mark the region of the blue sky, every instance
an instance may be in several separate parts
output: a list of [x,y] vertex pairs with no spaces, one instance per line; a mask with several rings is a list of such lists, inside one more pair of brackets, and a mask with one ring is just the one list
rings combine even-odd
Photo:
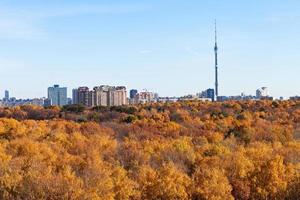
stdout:
[[218,20],[219,43],[220,95],[237,95],[241,93],[254,94],[256,89],[262,86],[268,86],[271,93],[274,97],[300,95],[300,58],[300,0],[253,0],[249,1],[229,0],[150,0],[25,0],[0,0],[0,91],[1,97],[5,89],[9,89],[13,97],[26,98],[46,96],[47,87],[56,83],[68,87],[70,93],[72,88],[85,85],[91,87],[104,84],[124,85],[129,88],[146,89],[157,92],[162,96],[177,96],[199,92],[214,85],[214,60],[213,55],[214,35],[214,18]]

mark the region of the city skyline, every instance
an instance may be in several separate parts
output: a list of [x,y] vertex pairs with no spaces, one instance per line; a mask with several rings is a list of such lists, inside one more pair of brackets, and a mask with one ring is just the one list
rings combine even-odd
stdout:
[[262,1],[242,2],[231,1],[221,2],[215,0],[208,2],[201,2],[193,0],[188,2],[172,1],[154,1],[145,3],[138,1],[77,1],[55,1],[40,3],[30,0],[25,3],[19,0],[1,2],[0,7],[1,12],[0,29],[0,66],[3,76],[0,80],[0,93],[9,90],[12,96],[19,98],[30,98],[46,96],[46,89],[49,85],[60,84],[69,88],[68,96],[71,97],[71,89],[80,86],[90,86],[102,84],[113,85],[124,85],[128,88],[135,88],[140,91],[145,88],[157,92],[162,96],[181,96],[187,94],[193,94],[214,86],[214,56],[213,52],[214,38],[214,19],[218,19],[220,74],[219,78],[220,86],[220,96],[236,95],[241,93],[254,94],[256,89],[266,85],[270,90],[270,94],[275,97],[283,96],[287,98],[300,94],[300,81],[297,77],[300,62],[295,58],[299,51],[300,40],[295,36],[300,33],[298,8],[300,3],[294,0],[287,3],[277,0],[271,2],[266,0]]
[[[47,107],[52,106],[58,106],[62,107],[72,105],[81,105],[87,107],[97,107],[99,106],[110,107],[128,105],[133,105],[149,103],[167,103],[187,101],[203,101],[201,102],[209,101],[213,102],[217,100],[219,102],[229,101],[262,100],[284,100],[284,98],[274,99],[269,93],[267,87],[258,88],[255,95],[248,95],[244,93],[233,96],[217,96],[212,88],[207,89],[196,94],[189,94],[178,97],[160,97],[158,93],[146,90],[140,91],[132,89],[128,92],[126,86],[111,86],[107,85],[95,86],[91,89],[85,86],[72,89],[72,98],[67,98],[67,88],[56,85],[48,87],[48,94],[46,99],[46,97],[30,99],[17,99],[14,97],[9,97],[9,91],[5,91],[5,95],[3,99],[0,99],[0,107],[10,107],[28,105],[34,105]],[[299,100],[300,96],[295,96],[288,98],[291,100]]]
[[[48,97],[52,95],[49,94],[49,89],[52,90],[50,89],[60,88],[60,84],[54,84],[54,86],[49,86],[47,89],[47,94],[44,96],[38,96],[30,98],[18,98],[14,96],[10,96],[10,91],[6,90],[5,89],[3,97],[1,100],[1,94],[0,97],[0,101],[3,100],[7,100],[11,99],[11,98],[20,100],[39,99],[52,99]],[[215,94],[215,89],[209,88],[207,89],[203,89],[194,94],[190,93],[187,93],[183,95],[179,96],[161,96],[159,97],[166,98],[171,98],[175,97],[177,98],[184,97],[190,95],[194,95],[196,96],[201,93],[209,91],[210,95],[209,95],[211,99],[216,99],[217,97]],[[260,90],[266,90],[262,93],[265,94],[269,94],[267,95],[261,95],[264,96],[274,97],[268,93],[268,87],[261,87],[257,89],[256,89],[254,93],[247,94],[243,92],[233,95],[227,95],[217,96],[220,97],[224,97],[245,96],[257,96],[257,92]],[[76,88],[72,88],[70,92],[67,87],[62,87],[65,91],[63,96],[65,96],[62,98],[69,99],[76,99],[79,97],[74,97],[74,91],[76,91],[80,88],[83,88],[90,92],[90,87],[86,86],[79,86]],[[134,95],[138,93],[142,92],[150,92],[146,89],[138,90],[134,88],[129,88],[129,92],[126,96],[128,99],[133,98]],[[279,99],[288,99],[292,97],[298,97],[298,95],[293,96],[285,97],[281,96],[275,99],[281,100]],[[95,86],[91,87],[95,90],[95,88],[104,87],[112,87],[108,85],[101,85],[99,86]],[[120,87],[127,88],[126,86],[111,86],[114,87]],[[159,95],[157,92],[151,91],[151,93]],[[59,96],[60,95],[56,92],[54,92],[58,94],[54,94]],[[67,94],[71,93],[71,95]]]

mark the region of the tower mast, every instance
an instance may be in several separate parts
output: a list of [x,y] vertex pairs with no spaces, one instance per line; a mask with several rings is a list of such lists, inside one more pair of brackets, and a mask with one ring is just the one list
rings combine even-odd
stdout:
[[215,19],[215,45],[214,49],[215,55],[215,91],[216,101],[218,98],[219,93],[218,88],[218,52],[217,37],[217,24]]

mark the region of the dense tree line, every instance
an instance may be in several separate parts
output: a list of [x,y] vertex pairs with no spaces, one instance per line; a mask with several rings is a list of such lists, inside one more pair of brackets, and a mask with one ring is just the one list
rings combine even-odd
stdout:
[[0,199],[103,199],[136,200],[140,199],[201,200],[209,200],[238,199],[242,200],[267,199],[287,200],[288,199],[300,199],[300,101],[253,101],[235,102],[222,103],[200,102],[185,102],[117,107],[105,107],[85,108],[79,105],[45,108],[34,106],[25,106],[10,108],[0,108]]

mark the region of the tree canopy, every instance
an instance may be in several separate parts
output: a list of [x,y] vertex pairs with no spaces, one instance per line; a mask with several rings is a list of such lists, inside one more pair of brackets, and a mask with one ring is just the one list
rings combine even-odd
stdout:
[[0,199],[103,199],[136,200],[140,199],[207,200],[239,199],[243,200],[266,199],[300,199],[300,101],[248,101],[240,102],[230,101],[225,103],[195,102],[159,103],[133,106],[84,108],[80,105],[44,108],[35,106],[25,106],[9,108],[0,108]]

